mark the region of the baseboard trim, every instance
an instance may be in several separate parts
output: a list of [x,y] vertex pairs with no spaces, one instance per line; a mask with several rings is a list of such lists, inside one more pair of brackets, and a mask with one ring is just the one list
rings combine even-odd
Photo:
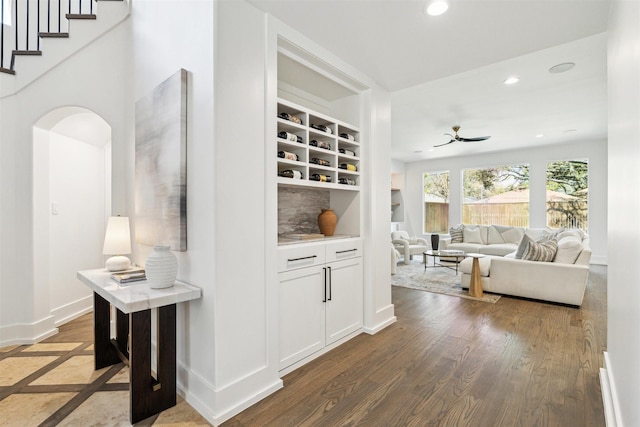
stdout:
[[607,266],[608,265],[607,263],[608,261],[607,256],[599,256],[595,255],[594,257],[593,253],[590,260],[590,264]]
[[364,332],[370,335],[373,335],[397,321],[394,311],[394,304],[390,304],[375,312],[375,318],[370,322],[373,324],[369,325],[365,324],[363,328]]
[[239,381],[221,389],[216,387],[204,378],[179,362],[178,367],[178,393],[199,413],[214,426],[218,426],[229,419],[283,387],[283,381],[277,377],[274,381],[269,371],[263,369]]
[[623,427],[622,423],[618,422],[619,407],[613,378],[611,374],[610,364],[609,360],[608,353],[604,351],[604,367],[600,369],[600,375],[601,389],[605,418],[605,423],[607,427]]
[[93,293],[87,296],[52,310],[51,313],[54,318],[55,326],[57,327],[77,318],[92,311],[93,309]]
[[0,327],[0,347],[4,347],[16,345],[30,345],[35,344],[58,333],[58,328],[55,326],[54,317],[50,315],[36,322],[29,324],[16,324],[3,327]]

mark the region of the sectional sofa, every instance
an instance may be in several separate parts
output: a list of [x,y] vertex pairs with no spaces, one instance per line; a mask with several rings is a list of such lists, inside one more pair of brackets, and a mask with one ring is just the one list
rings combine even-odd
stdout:
[[[515,227],[464,225],[462,229],[462,241],[452,240],[451,236],[441,239],[439,249],[453,249],[484,254],[484,258],[479,259],[481,280],[484,291],[578,306],[582,304],[587,283],[591,253],[588,236],[579,230],[528,229]],[[472,262],[472,258],[467,258],[459,264],[462,275],[462,286],[468,288],[470,283]],[[451,235],[460,238],[459,230],[453,229]],[[542,250],[541,242],[553,240]],[[547,252],[541,255],[531,252],[539,249]]]

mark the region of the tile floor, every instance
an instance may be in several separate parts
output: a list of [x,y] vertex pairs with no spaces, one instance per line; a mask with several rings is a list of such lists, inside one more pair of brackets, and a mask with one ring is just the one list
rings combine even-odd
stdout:
[[[128,369],[123,363],[95,371],[93,367],[93,348],[91,327],[92,313],[61,326],[59,334],[35,345],[0,348],[0,426],[6,427],[53,426],[129,426]],[[178,396],[178,405],[135,424],[142,426],[210,426],[210,424],[183,400]]]

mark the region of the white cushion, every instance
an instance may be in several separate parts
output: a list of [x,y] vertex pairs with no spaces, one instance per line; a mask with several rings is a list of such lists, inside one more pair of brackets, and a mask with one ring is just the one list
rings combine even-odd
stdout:
[[[479,258],[480,275],[484,277],[489,277],[490,271],[491,261],[492,257],[488,256],[487,257]],[[471,274],[473,259],[472,257],[467,257],[460,262],[459,269],[462,273]]]
[[467,227],[465,226],[463,230],[463,239],[464,243],[474,243],[483,244],[483,242],[481,236],[480,228],[478,227],[473,228]]
[[512,252],[504,256],[504,258],[506,258],[515,259],[516,257],[516,251]]
[[518,247],[514,244],[510,243],[504,243],[500,244],[496,244],[482,245],[477,252],[488,255],[503,256],[514,251]]
[[572,235],[563,238],[558,241],[558,249],[555,257],[553,262],[560,263],[574,264],[577,258],[582,250],[583,246],[581,239]]
[[566,237],[571,236],[577,237],[580,241],[582,241],[584,237],[584,233],[582,230],[578,229],[568,229],[570,230],[561,231],[563,232],[559,233],[557,237],[558,241]]

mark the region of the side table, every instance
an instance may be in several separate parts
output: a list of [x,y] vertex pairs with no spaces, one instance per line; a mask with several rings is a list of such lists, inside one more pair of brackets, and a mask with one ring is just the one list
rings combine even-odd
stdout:
[[[162,289],[151,289],[146,281],[121,284],[110,278],[111,273],[104,269],[78,271],[77,278],[94,291],[94,357],[96,370],[122,361],[130,367],[130,420],[133,424],[161,411],[176,405],[176,303],[201,298],[201,289],[191,285],[177,281],[173,287]],[[151,369],[151,308],[157,308],[157,371],[154,377]],[[110,335],[110,308],[113,304],[117,308],[116,323],[116,336],[113,340]]]
[[485,255],[477,253],[467,253],[466,255],[473,258],[472,265],[470,284],[469,289],[469,295],[473,297],[483,297],[483,292],[480,273],[479,258],[485,257]]

